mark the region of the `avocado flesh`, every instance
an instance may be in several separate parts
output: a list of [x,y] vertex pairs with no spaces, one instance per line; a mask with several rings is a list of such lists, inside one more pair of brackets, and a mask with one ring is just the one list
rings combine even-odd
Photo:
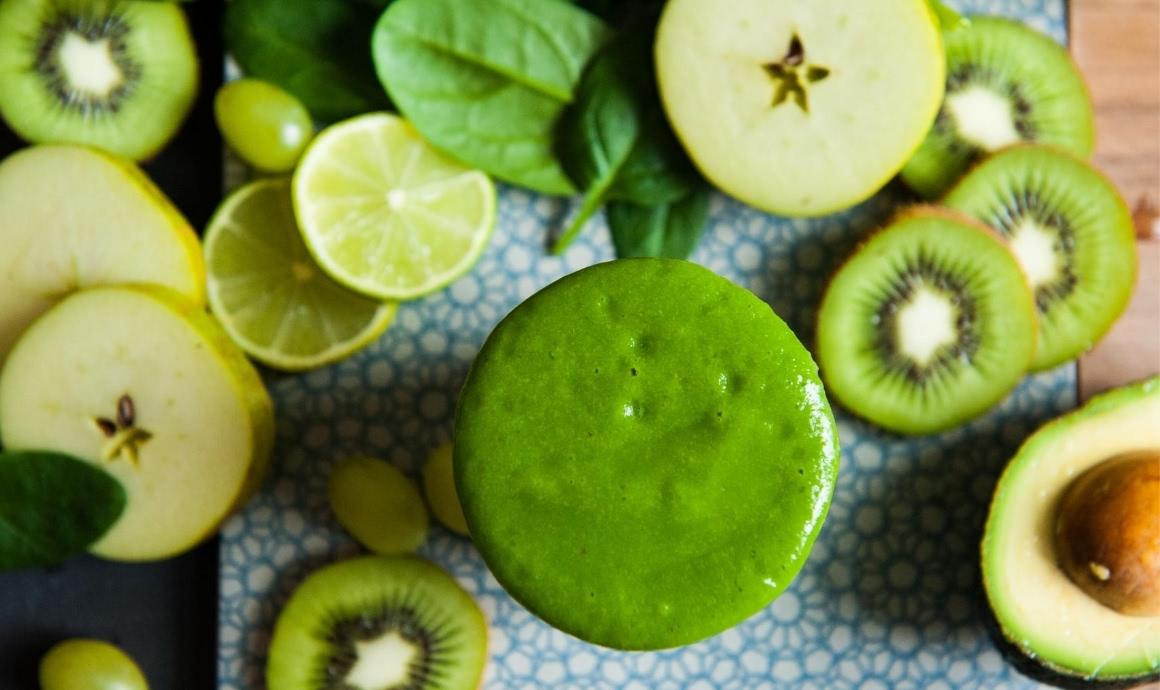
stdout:
[[1082,408],[1042,427],[1025,442],[999,479],[982,540],[982,572],[985,589],[1002,636],[1024,654],[1053,672],[1093,682],[1160,678],[1160,618],[1128,617],[1098,603],[1071,581],[1059,566],[1053,545],[1057,501],[1075,476],[1113,456],[1160,445],[1160,377],[1098,396]]

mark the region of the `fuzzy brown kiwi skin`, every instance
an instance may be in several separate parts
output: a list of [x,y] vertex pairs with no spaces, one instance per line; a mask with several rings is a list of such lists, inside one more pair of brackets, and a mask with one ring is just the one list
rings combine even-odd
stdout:
[[72,144],[98,149],[103,152],[141,165],[150,163],[159,156],[180,133],[183,127],[188,123],[192,111],[196,107],[201,90],[203,71],[199,45],[195,39],[188,11],[181,6],[191,0],[179,0],[175,5],[183,31],[180,35],[183,42],[188,43],[188,48],[193,58],[191,67],[193,90],[183,102],[177,121],[169,135],[153,146],[138,152],[133,155],[108,150],[98,144],[84,142],[58,141],[37,141],[33,144],[51,144],[55,143]]
[[[870,240],[899,222],[913,218],[940,218],[966,225],[983,232],[1007,247],[1006,241],[995,229],[964,213],[930,203],[917,203],[903,208],[893,215],[880,227],[870,233],[858,243],[842,263],[828,277],[822,291],[823,296],[828,291],[833,279],[849,259],[864,249]],[[820,323],[820,308],[815,317],[815,333]],[[1024,274],[1024,281],[1030,291],[1030,284]],[[1038,339],[1038,327],[1036,323],[1035,335]],[[1034,313],[1034,304],[1032,303],[1030,312]]]
[[[958,186],[962,179],[976,167],[990,157],[1008,148],[1024,146],[1046,146],[1058,151],[1066,153],[1074,158],[1090,163],[1091,156],[1095,148],[1097,132],[1093,121],[1083,144],[1083,155],[1076,154],[1057,145],[1037,140],[1023,140],[992,151],[979,151],[957,180],[947,185],[942,194],[926,195],[921,195],[932,203],[936,203],[946,197],[952,189]],[[1095,109],[1091,89],[1086,79],[1080,78],[1079,82],[1089,113]],[[1082,75],[1083,73],[1072,52],[1061,46],[1064,57],[1076,73]],[[991,18],[996,18],[990,15],[982,15]],[[967,16],[968,22],[971,17]]]
[[[265,666],[265,678],[270,690],[287,690],[291,687],[307,687],[296,682],[276,682],[271,676],[275,668],[275,642],[280,631],[294,629],[302,630],[300,617],[292,623],[287,623],[290,619],[285,617],[286,609],[292,605],[300,589],[304,586],[319,572],[355,562],[385,561],[408,562],[439,571],[454,583],[456,579],[438,563],[416,554],[392,556],[381,556],[371,554],[330,562],[327,559],[310,567],[304,578],[299,582],[291,594],[290,600],[284,603],[283,608],[278,614],[269,644],[270,648]],[[477,599],[456,582],[461,592],[475,603],[467,614],[478,623],[477,631],[483,635],[482,658],[478,667],[471,665],[477,677],[469,686],[456,683],[455,688],[470,688],[474,690],[483,690],[488,660],[488,653],[491,648],[492,639],[490,627]],[[329,622],[322,626],[328,636],[332,633],[335,620],[351,621],[353,617],[344,613],[340,616],[331,616]],[[288,680],[284,665],[278,673],[278,681]],[[333,640],[327,640],[328,647],[327,653],[334,653]],[[347,583],[332,581],[330,591],[336,591],[333,585]],[[295,676],[291,681],[299,681],[303,677]],[[295,672],[301,672],[302,668],[294,667]],[[349,610],[348,606],[335,610]],[[320,633],[316,631],[311,634],[316,637]],[[350,581],[350,577],[345,577],[341,580]],[[423,687],[428,687],[428,683],[424,682]],[[464,682],[469,680],[461,677]],[[317,620],[324,621],[324,617]]]
[[[1090,129],[1090,135],[1084,143],[1084,155],[1080,156],[1057,145],[1037,140],[1023,140],[989,152],[984,152],[975,159],[960,178],[965,177],[971,170],[989,157],[1009,148],[1028,146],[1045,146],[1066,153],[1074,158],[1088,162],[1096,144],[1096,129],[1093,125]],[[1079,83],[1089,109],[1095,110],[1091,89],[1086,79],[1080,79]],[[1063,48],[1062,52],[1067,61],[1075,72],[1082,75],[1083,71],[1069,50]],[[948,190],[958,186],[958,180],[948,186]]]
[[[1019,142],[995,151],[992,155],[1014,150],[1029,149],[1044,149],[1088,167],[1114,191],[1116,203],[1127,217],[1132,218],[1131,210],[1119,189],[1111,178],[1103,171],[1084,158],[1057,145],[1033,142]],[[1133,287],[1128,291],[1120,304],[1112,306],[1113,317],[1104,331],[1096,334],[1086,351],[1090,351],[1103,339],[1126,310],[1138,285],[1139,271],[1139,258],[1137,254],[1134,237],[1130,245],[1135,260],[1120,269],[1131,273],[1130,282]],[[966,177],[972,173],[987,160],[990,156],[978,159],[965,173],[961,178],[948,188],[940,201],[944,200],[959,189]],[[1000,237],[1000,241],[1009,246],[1009,240],[979,220],[956,211],[945,210],[967,217],[975,225],[982,225]],[[1057,364],[1042,369],[1028,368],[1031,373],[1054,368]],[[1033,305],[1037,328],[1037,335],[1039,312]]]
[[[947,189],[937,200],[920,206],[948,211],[954,214],[968,217],[977,224],[982,222],[971,217],[943,206],[935,206],[936,203],[940,204],[961,186],[965,178],[992,157],[1011,150],[1030,149],[1046,149],[1085,165],[1094,171],[1114,189],[1119,189],[1108,175],[1098,168],[1087,158],[1078,155],[1056,144],[1031,141],[1020,141],[995,150],[987,155],[977,159],[965,170],[962,176],[951,185]],[[1116,194],[1126,210],[1128,207],[1121,194]]]
[[[903,208],[892,216],[880,227],[870,233],[858,243],[847,257],[828,277],[822,292],[823,300],[828,293],[834,278],[850,259],[864,249],[873,238],[900,222],[914,218],[936,218],[956,222],[973,228],[987,234],[1006,248],[1007,244],[1003,238],[996,230],[968,215],[948,208],[928,203],[919,203]],[[819,367],[819,372],[832,402],[837,402],[848,413],[874,426],[890,437],[901,438],[914,435],[881,428],[875,423],[854,412],[833,390],[828,379],[828,373],[824,367]],[[1037,347],[1039,332],[1033,293],[1025,273],[1023,279],[1027,289],[1027,294],[1032,296],[1025,307],[1029,318],[1033,324],[1033,338]],[[817,334],[821,324],[821,304],[819,303],[815,316],[814,330]],[[1036,348],[1032,347],[1030,351],[1033,357]],[[1030,366],[1030,360],[1026,363],[1025,368]]]

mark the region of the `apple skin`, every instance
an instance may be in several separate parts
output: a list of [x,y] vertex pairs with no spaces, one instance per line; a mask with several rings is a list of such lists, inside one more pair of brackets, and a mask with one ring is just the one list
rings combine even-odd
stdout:
[[[95,287],[66,297],[39,319],[21,336],[0,373],[0,432],[6,448],[57,450],[96,464],[115,476],[127,490],[127,506],[119,521],[90,549],[94,554],[115,561],[153,561],[179,555],[213,534],[227,517],[257,491],[269,466],[274,440],[273,404],[256,370],[208,313],[195,303],[169,289],[156,286]],[[145,432],[139,443],[119,443],[120,432],[133,429]],[[123,399],[130,398],[128,420]]]
[[924,140],[939,111],[945,91],[945,56],[937,18],[926,0],[729,0],[668,0],[663,11],[655,41],[656,74],[663,107],[678,138],[702,174],[724,192],[763,211],[790,217],[817,217],[845,209],[872,196],[894,177]]
[[127,159],[95,149],[71,145],[45,145],[25,148],[0,161],[0,271],[0,364],[25,328],[63,297],[79,289],[110,284],[144,283],[168,286],[199,306],[206,304],[206,272],[197,235],[181,213],[139,167]]

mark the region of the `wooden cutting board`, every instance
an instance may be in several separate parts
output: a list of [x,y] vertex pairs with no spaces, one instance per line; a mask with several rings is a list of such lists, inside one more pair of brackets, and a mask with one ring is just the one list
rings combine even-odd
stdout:
[[1139,279],[1128,311],[1106,338],[1079,362],[1079,381],[1081,400],[1098,392],[1160,372],[1160,229],[1156,214],[1160,207],[1160,0],[1070,0],[1070,36],[1072,52],[1091,90],[1096,112],[1097,143],[1094,163],[1113,179],[1134,212],[1139,237]]
[[[1097,143],[1094,163],[1110,176],[1133,209],[1139,238],[1139,277],[1129,309],[1105,339],[1079,362],[1079,391],[1081,400],[1101,391],[1160,372],[1160,218],[1157,214],[1160,209],[1160,0],[1070,0],[1070,36],[1072,52],[1090,87],[1096,111]],[[1140,690],[1160,690],[1160,684],[1152,684]]]

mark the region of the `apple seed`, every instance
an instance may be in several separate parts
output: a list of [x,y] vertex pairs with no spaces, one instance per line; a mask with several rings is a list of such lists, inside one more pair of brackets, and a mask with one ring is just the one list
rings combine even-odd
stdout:
[[792,37],[786,53],[782,60],[761,65],[763,69],[776,84],[775,92],[771,106],[776,107],[791,98],[807,115],[809,111],[808,100],[805,84],[820,82],[830,75],[830,69],[825,66],[806,64],[804,45],[796,32]]

